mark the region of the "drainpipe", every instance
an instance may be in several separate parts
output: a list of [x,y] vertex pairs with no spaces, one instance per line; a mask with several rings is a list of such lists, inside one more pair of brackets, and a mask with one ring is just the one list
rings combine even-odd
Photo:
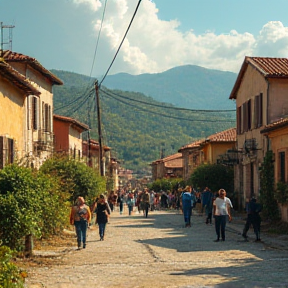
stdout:
[[268,119],[269,115],[268,113],[269,111],[269,94],[270,84],[268,80],[269,79],[266,79],[267,87],[267,98],[266,113],[266,125],[270,123],[269,120],[271,119]]

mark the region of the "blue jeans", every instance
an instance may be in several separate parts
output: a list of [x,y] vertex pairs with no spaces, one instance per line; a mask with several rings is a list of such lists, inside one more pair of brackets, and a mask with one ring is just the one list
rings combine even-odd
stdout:
[[83,245],[86,245],[86,241],[87,227],[87,221],[83,221],[84,220],[80,221],[76,221],[74,222],[77,238],[77,243],[79,248],[81,246],[81,242],[83,242]]
[[225,232],[227,217],[227,215],[215,215],[215,228],[217,236],[217,239],[220,239],[220,231],[221,233],[221,237],[225,242]]
[[133,210],[133,205],[128,205],[129,214],[130,216]]
[[99,229],[99,234],[101,238],[104,237],[105,231],[106,223],[98,223]]
[[190,224],[190,220],[192,211],[192,207],[187,205],[184,205],[183,208],[183,212],[184,220],[186,224]]

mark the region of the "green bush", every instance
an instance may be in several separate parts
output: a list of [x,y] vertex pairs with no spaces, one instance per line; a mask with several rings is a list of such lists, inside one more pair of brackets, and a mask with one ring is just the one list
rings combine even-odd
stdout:
[[13,254],[12,250],[6,246],[0,246],[0,288],[20,288],[24,287],[24,281],[26,276],[26,272],[21,272],[19,268],[11,261]]
[[183,179],[177,178],[172,178],[168,179],[164,178],[162,179],[158,179],[148,185],[149,189],[153,190],[156,192],[158,192],[162,190],[167,192],[168,190],[172,192],[173,190],[177,190],[181,185],[181,187],[185,186]]
[[63,228],[68,222],[69,204],[67,200],[68,196],[59,189],[58,182],[54,178],[39,172],[34,171],[28,168],[20,167],[14,164],[5,167],[0,173],[0,238],[4,244],[13,249],[20,251],[23,249],[24,236],[32,235],[38,238],[45,237],[55,233]]
[[277,187],[275,193],[276,198],[277,202],[281,203],[282,204],[287,204],[288,202],[288,186],[287,184],[282,182],[278,182],[277,185]]
[[273,152],[271,151],[267,151],[266,155],[265,155],[263,164],[261,165],[260,178],[260,188],[261,186],[260,195],[260,201],[263,206],[262,214],[265,219],[272,220],[278,220],[280,217],[280,215],[277,202],[275,198],[275,193],[274,182],[275,184],[274,175],[274,171]]
[[188,181],[189,184],[196,188],[200,188],[202,191],[206,187],[210,187],[211,191],[215,192],[222,188],[226,190],[229,195],[232,195],[234,188],[234,172],[233,167],[226,166],[217,164],[205,164],[196,168],[192,175],[190,177]]
[[94,200],[96,196],[102,193],[106,190],[106,181],[105,177],[100,177],[99,172],[89,167],[83,163],[67,157],[55,157],[48,160],[41,166],[40,171],[44,173],[52,176],[58,178],[60,185],[59,189],[64,193],[68,192],[70,204],[76,200],[78,196],[83,196],[88,204]]

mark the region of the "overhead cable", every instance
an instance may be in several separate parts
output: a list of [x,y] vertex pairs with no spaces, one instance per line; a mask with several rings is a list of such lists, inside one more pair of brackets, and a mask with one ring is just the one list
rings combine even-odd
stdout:
[[119,52],[128,32],[135,17],[139,7],[142,0],[139,0],[136,8],[133,15],[128,27],[122,40],[120,44],[112,61],[106,72],[103,77],[99,84],[99,89],[101,86],[101,85],[105,79],[111,68]]
[[[219,119],[214,120],[206,119],[191,119],[182,117],[178,117],[161,113],[157,112],[156,115],[159,116],[166,117],[172,119],[188,121],[195,122],[229,122],[233,123],[237,120]],[[150,113],[155,115],[155,111],[153,111],[146,109],[142,107],[137,106],[120,99],[108,93],[105,93],[107,96],[126,105],[137,109],[141,111]]]
[[[235,109],[223,110],[211,110],[193,109],[177,107],[169,106],[165,106],[160,104],[145,102],[147,101],[138,100],[125,96],[118,94],[109,90],[109,92],[110,93],[114,95],[131,101],[140,103],[151,106],[160,107],[166,109],[179,110],[183,111],[200,112],[208,112],[206,113],[213,112],[233,112],[237,111]],[[108,92],[102,89],[99,90],[106,94],[108,93]]]

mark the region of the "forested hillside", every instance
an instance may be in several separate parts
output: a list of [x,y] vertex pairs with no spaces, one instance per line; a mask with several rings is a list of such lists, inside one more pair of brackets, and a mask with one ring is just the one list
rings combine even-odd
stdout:
[[105,86],[110,89],[117,89],[127,91],[141,92],[150,97],[158,101],[174,104],[175,106],[196,109],[232,109],[236,105],[228,99],[238,74],[235,73],[209,69],[193,65],[186,65],[184,66],[178,66],[161,73],[149,74],[132,75],[125,73],[121,73],[107,76],[104,82]]
[[[160,158],[160,153],[161,149],[165,149],[165,155],[175,154],[181,146],[192,142],[198,139],[223,130],[235,126],[235,111],[229,112],[194,111],[182,110],[170,104],[158,102],[140,93],[130,92],[125,92],[118,90],[109,90],[101,85],[100,94],[100,101],[104,140],[104,144],[112,147],[112,154],[120,160],[123,166],[138,172],[149,169],[149,164],[153,161]],[[98,139],[97,128],[97,118],[95,106],[95,99],[94,80],[88,77],[69,72],[53,70],[52,72],[64,81],[64,86],[54,86],[54,114],[69,116],[89,125],[91,128],[91,134],[93,139]]]

